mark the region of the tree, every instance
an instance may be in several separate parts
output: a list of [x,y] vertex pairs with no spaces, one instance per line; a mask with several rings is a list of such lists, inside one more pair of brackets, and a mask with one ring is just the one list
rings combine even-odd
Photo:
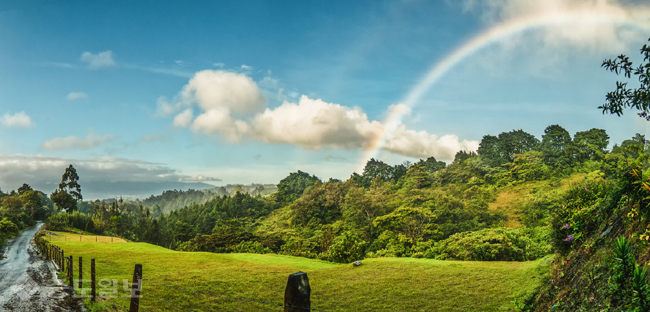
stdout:
[[30,217],[34,217],[39,208],[43,207],[42,203],[41,198],[38,191],[28,190],[30,191],[26,191],[20,196],[24,204],[24,208],[27,213]]
[[3,198],[2,203],[2,209],[5,213],[12,214],[20,214],[21,210],[23,206],[23,199],[18,196],[7,196]]
[[609,137],[605,130],[593,128],[589,130],[577,132],[574,136],[573,143],[575,147],[577,160],[581,162],[598,157],[602,157],[609,143]]
[[400,207],[391,213],[377,218],[372,222],[375,226],[398,232],[403,234],[410,239],[413,245],[416,246],[418,241],[428,234],[434,234],[437,232],[433,223],[435,216],[431,211],[422,208],[406,207]]
[[650,122],[650,46],[644,45],[640,50],[641,55],[643,55],[643,61],[638,67],[634,68],[632,63],[626,55],[620,55],[614,59],[604,60],[601,66],[608,70],[617,74],[622,74],[629,79],[634,75],[638,77],[639,84],[639,88],[628,88],[627,82],[616,82],[616,90],[607,93],[606,98],[606,103],[598,107],[604,113],[615,114],[620,117],[623,113],[623,109],[632,108],[642,112],[636,113]]
[[562,127],[558,125],[551,125],[545,129],[541,145],[541,149],[544,155],[544,162],[554,169],[567,167],[572,164],[572,157],[571,153],[572,141],[570,134]]
[[32,187],[25,183],[24,182],[22,186],[18,188],[18,195],[22,195],[26,192],[29,191],[33,191]]
[[534,149],[539,145],[540,141],[534,136],[520,129],[521,130],[515,130],[508,132],[504,132],[499,135],[499,145],[502,152],[502,158],[509,162],[513,160],[513,156],[516,154],[522,154]]
[[431,173],[444,169],[446,167],[446,163],[442,161],[438,161],[433,157],[429,157],[425,160],[422,160],[422,159],[415,164],[413,165],[422,165]]
[[283,205],[287,205],[293,202],[302,196],[304,190],[313,185],[317,181],[321,180],[317,177],[308,173],[300,171],[290,173],[290,175],[281,180],[277,187],[277,191],[274,195],[277,202]]
[[59,189],[66,192],[71,195],[74,199],[78,200],[82,200],[81,189],[80,185],[78,183],[79,177],[76,172],[76,170],[71,164],[66,169],[62,177],[62,180],[59,185]]
[[78,200],[82,200],[81,189],[80,185],[78,183],[79,177],[76,172],[76,170],[71,164],[65,171],[62,176],[62,180],[59,184],[59,188],[53,192],[50,196],[51,200],[61,209],[67,209],[71,211],[76,209],[76,204]]
[[70,211],[75,209],[76,207],[76,201],[71,195],[64,191],[56,189],[50,196],[50,199],[56,204],[59,210],[66,209]]
[[480,143],[477,151],[478,155],[482,158],[484,162],[493,167],[497,167],[501,165],[506,162],[503,158],[500,149],[499,140],[497,136],[489,135],[484,135]]

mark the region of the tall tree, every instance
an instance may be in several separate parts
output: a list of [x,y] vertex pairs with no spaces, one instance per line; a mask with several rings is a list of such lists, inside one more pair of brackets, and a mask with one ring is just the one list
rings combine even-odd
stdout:
[[59,190],[65,191],[77,200],[83,200],[81,193],[81,187],[78,183],[79,177],[77,174],[76,170],[71,163],[62,176],[62,180],[59,184]]
[[53,192],[50,196],[51,200],[61,209],[76,210],[76,205],[78,200],[82,200],[81,189],[80,185],[78,183],[79,177],[76,172],[76,170],[71,164],[65,171],[59,184],[59,188]]
[[541,150],[544,155],[544,162],[553,168],[564,168],[571,165],[573,161],[572,158],[572,140],[569,132],[559,125],[551,125],[545,129],[541,145]]

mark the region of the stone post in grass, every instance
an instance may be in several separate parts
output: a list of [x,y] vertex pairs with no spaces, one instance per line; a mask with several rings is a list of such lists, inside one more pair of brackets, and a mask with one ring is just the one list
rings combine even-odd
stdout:
[[307,274],[303,272],[298,272],[290,275],[285,289],[284,304],[284,312],[299,312],[310,311],[311,306],[310,297],[310,293],[311,291]]

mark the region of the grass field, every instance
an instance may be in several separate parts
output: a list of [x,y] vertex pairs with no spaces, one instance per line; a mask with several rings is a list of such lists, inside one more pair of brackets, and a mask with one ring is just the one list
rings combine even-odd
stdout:
[[54,244],[54,243],[70,241],[79,242],[88,242],[111,243],[124,243],[127,241],[118,237],[103,236],[89,235],[83,235],[65,232],[51,231],[47,231],[46,239]]
[[[100,244],[92,242],[79,242],[61,241],[55,243],[65,251],[66,256],[73,255],[75,268],[78,273],[78,257],[82,255],[84,277],[88,278],[91,258],[96,258],[97,274],[100,286],[124,280],[131,281],[135,263],[143,264],[143,288],[141,306],[149,311],[280,311],[288,275],[300,271],[307,272],[310,281],[312,308],[330,311],[508,311],[514,308],[512,301],[532,291],[537,285],[550,260],[544,259],[531,262],[467,262],[404,258],[389,258],[367,259],[358,267],[296,257],[275,255],[194,253],[178,252],[144,243]],[[92,310],[127,310],[128,298],[102,300],[97,304],[88,306]],[[206,295],[159,283],[171,284],[214,294]],[[276,305],[240,300],[233,297],[265,301]],[[119,294],[127,294],[128,290],[120,288]]]

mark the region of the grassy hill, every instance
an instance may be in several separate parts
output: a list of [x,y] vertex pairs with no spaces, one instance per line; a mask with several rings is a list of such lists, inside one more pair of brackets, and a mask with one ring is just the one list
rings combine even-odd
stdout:
[[[257,300],[282,305],[285,286],[289,274],[302,271],[308,274],[312,291],[311,298],[313,308],[331,311],[509,311],[514,307],[513,300],[524,297],[538,285],[542,273],[548,270],[549,258],[528,262],[468,262],[405,258],[388,258],[366,259],[360,267],[297,257],[268,254],[221,254],[198,252],[179,252],[144,243],[105,244],[89,242],[53,242],[75,258],[75,272],[79,272],[76,259],[82,255],[84,276],[89,276],[89,261],[95,257],[98,279],[131,279],[135,263],[142,264],[144,277],[142,307],[149,310],[179,310],[186,309],[194,311],[279,311],[279,306],[235,299],[233,297]],[[93,311],[126,310],[128,300],[124,298],[101,300],[89,308]],[[220,296],[202,295],[171,285],[207,292]],[[128,293],[120,289],[119,294]]]

